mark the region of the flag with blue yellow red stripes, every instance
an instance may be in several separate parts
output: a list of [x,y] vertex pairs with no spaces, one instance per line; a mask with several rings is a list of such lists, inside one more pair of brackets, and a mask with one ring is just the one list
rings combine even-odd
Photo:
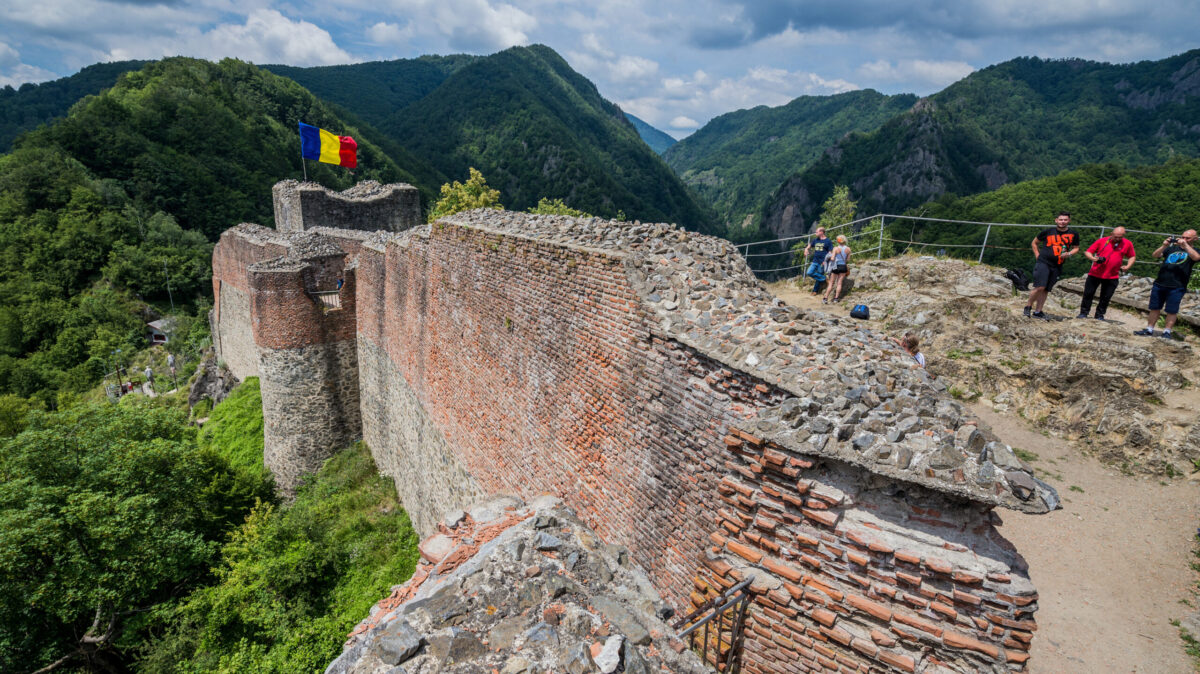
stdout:
[[328,131],[300,122],[299,129],[301,140],[303,158],[337,165],[354,169],[357,165],[357,145],[353,138],[348,136],[338,136]]

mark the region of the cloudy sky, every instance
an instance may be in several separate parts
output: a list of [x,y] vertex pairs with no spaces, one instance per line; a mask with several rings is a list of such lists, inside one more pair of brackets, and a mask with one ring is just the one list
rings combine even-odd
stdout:
[[230,56],[254,62],[312,66],[452,53],[487,54],[510,46],[543,43],[553,48],[625,110],[680,138],[721,113],[757,105],[780,105],[797,96],[871,88],[887,93],[931,94],[977,69],[1018,56],[1075,57],[1112,62],[1158,59],[1200,46],[1200,5],[1194,0],[885,0],[689,0],[574,2],[566,0],[339,0],[322,2],[257,0],[0,0],[0,85],[53,80],[100,61],[155,58],[179,54],[214,59]]

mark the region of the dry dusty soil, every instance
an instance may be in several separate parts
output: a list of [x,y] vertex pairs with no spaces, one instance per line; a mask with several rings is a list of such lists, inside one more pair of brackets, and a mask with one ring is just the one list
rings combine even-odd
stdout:
[[[1197,574],[1191,570],[1197,527],[1200,523],[1200,473],[1188,479],[1125,474],[1086,455],[1071,442],[1046,435],[1012,412],[998,413],[983,399],[971,408],[1006,443],[1031,453],[1029,462],[1041,478],[1058,488],[1064,508],[1047,515],[1034,516],[1001,509],[1002,531],[1028,561],[1031,577],[1039,591],[1038,630],[1032,645],[1031,673],[1118,672],[1175,673],[1199,671],[1186,653],[1177,628],[1170,623],[1196,611],[1184,601],[1196,602]],[[790,284],[773,283],[770,290],[792,305],[844,314],[855,301],[852,294],[847,303],[822,307],[820,300]],[[1194,416],[1200,405],[1183,399],[1171,402],[1175,412]],[[1134,325],[1136,317],[1118,319]],[[1020,312],[1020,301],[1012,309]]]

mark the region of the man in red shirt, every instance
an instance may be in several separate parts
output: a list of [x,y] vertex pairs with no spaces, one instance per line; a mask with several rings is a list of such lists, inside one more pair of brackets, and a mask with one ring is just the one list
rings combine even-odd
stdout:
[[1136,259],[1135,249],[1131,241],[1125,237],[1125,228],[1116,226],[1110,236],[1099,239],[1090,246],[1084,254],[1093,264],[1086,278],[1084,290],[1078,318],[1088,318],[1093,300],[1098,288],[1100,294],[1095,316],[1096,320],[1103,320],[1110,301],[1118,285],[1120,272],[1129,271]]

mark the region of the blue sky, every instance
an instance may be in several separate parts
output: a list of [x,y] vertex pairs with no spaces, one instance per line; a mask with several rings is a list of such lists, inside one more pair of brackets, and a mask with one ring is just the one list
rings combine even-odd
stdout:
[[688,0],[579,2],[547,0],[357,0],[334,2],[281,2],[269,0],[0,0],[0,85],[54,79],[101,61],[185,55],[214,59],[230,56],[261,64],[324,65],[452,53],[488,54],[513,45],[548,44],[625,110],[680,138],[719,114],[756,105],[780,105],[799,95],[823,95],[867,87],[887,93],[931,94],[977,69],[1018,56],[1076,57],[1117,63],[1162,58],[1200,46],[1200,4],[1193,0],[963,0],[806,0]]

